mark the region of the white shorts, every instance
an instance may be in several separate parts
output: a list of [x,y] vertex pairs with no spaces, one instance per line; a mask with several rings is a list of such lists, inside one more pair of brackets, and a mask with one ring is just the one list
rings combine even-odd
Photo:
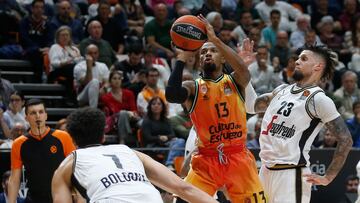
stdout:
[[[310,169],[306,167],[295,169],[271,170],[262,165],[259,175],[260,176],[260,180],[263,185],[264,191],[268,198],[268,203],[309,203],[311,196],[311,188],[312,184],[307,182],[305,177],[301,176],[304,174],[308,174],[311,173]],[[296,173],[298,169],[298,174]]]

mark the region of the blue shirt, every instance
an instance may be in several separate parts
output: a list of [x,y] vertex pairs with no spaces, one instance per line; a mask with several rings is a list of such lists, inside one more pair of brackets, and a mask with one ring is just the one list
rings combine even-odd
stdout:
[[360,148],[360,123],[357,122],[354,116],[353,118],[346,120],[346,123],[350,132],[352,136],[353,142],[353,147]]

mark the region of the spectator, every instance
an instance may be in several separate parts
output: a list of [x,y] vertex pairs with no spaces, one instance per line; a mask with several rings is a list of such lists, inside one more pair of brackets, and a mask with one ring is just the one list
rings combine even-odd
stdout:
[[169,118],[169,121],[171,125],[176,137],[179,138],[183,138],[181,139],[187,140],[188,136],[193,125],[188,112],[184,106],[183,107],[183,111],[182,111],[178,113],[174,116]]
[[279,30],[280,16],[281,14],[279,10],[272,10],[270,14],[270,16],[271,24],[264,28],[261,33],[262,33],[262,37],[266,45],[270,50],[275,46],[276,42],[276,37],[277,33]]
[[251,77],[252,84],[254,88],[258,94],[263,94],[261,93],[272,91],[274,87],[272,84],[272,78],[274,74],[274,69],[268,62],[268,50],[265,46],[261,46],[257,48],[257,50],[256,61],[248,66],[249,69]]
[[0,71],[0,107],[4,109],[8,108],[8,107],[10,103],[10,99],[11,93],[15,91],[15,89],[11,82],[8,80],[1,77],[1,69]]
[[[2,183],[3,193],[0,193],[0,202],[3,203],[7,203],[8,197],[8,190],[9,178],[11,174],[11,172],[10,171],[6,171],[2,176]],[[17,203],[23,203],[25,202],[23,198],[17,197],[16,200]]]
[[354,116],[353,111],[353,102],[357,100],[360,100],[360,90],[357,85],[358,76],[352,71],[347,71],[342,75],[341,80],[342,84],[340,88],[339,89],[335,91],[334,95],[342,99],[342,103],[344,108],[340,109],[339,110],[340,113],[344,119],[344,120],[352,118]]
[[183,148],[185,145],[185,139],[176,138],[169,122],[167,118],[167,108],[165,103],[163,99],[159,97],[155,96],[149,102],[147,108],[147,116],[145,117],[141,127],[142,131],[143,138],[147,148],[160,147],[169,147],[169,153],[165,165],[169,167],[169,169],[173,169],[173,159],[177,156],[183,156],[183,150],[174,150],[174,148]]
[[127,88],[133,84],[133,83],[140,82],[138,81],[138,77],[137,75],[140,70],[145,69],[145,65],[141,62],[141,60],[143,53],[142,47],[139,45],[137,46],[135,45],[131,47],[130,48],[128,52],[128,58],[125,60],[116,62],[114,65],[114,69],[122,71],[123,73],[122,87]]
[[0,148],[7,149],[11,149],[12,147],[13,141],[25,133],[27,128],[21,123],[15,123],[13,127],[12,127],[10,131],[10,135],[8,139],[0,141],[0,143],[3,142],[0,145]]
[[[310,16],[306,15],[300,15],[296,20],[296,24],[297,26],[295,30],[291,33],[289,42],[293,50],[294,51],[295,51],[305,45],[305,34],[311,29],[310,24]],[[318,36],[316,36],[316,43],[317,45],[321,45],[321,42]],[[314,34],[316,35],[315,31]]]
[[254,49],[257,49],[262,42],[263,41],[265,41],[262,38],[260,29],[256,27],[254,27],[250,29],[249,34],[248,36],[251,41],[254,41]]
[[96,20],[92,20],[88,25],[88,32],[90,36],[89,37],[82,40],[79,45],[79,50],[83,56],[86,52],[86,47],[88,47],[88,45],[93,44],[97,46],[99,50],[99,62],[106,63],[107,67],[111,67],[117,60],[117,58],[109,42],[103,39],[102,40],[103,30],[101,23]]
[[24,94],[19,91],[15,91],[11,94],[10,99],[11,103],[10,103],[9,107],[5,112],[3,115],[3,118],[10,130],[14,127],[16,123],[21,123],[27,130],[29,127],[29,123],[26,121],[25,116],[25,108],[24,110],[25,101]]
[[64,118],[62,119],[61,119],[56,123],[55,128],[56,129],[64,131],[67,131],[66,127],[67,125],[67,120],[68,119]]
[[282,71],[282,74],[283,82],[289,84],[293,84],[294,82],[293,75],[295,71],[295,67],[296,65],[295,63],[299,56],[294,54],[290,56],[288,60],[287,65]]
[[360,14],[359,11],[358,2],[355,0],[344,0],[344,8],[341,15],[340,14],[339,19],[341,26],[343,32],[350,31],[354,28],[351,26],[352,18]]
[[324,127],[320,133],[324,133],[324,138],[323,142],[319,147],[319,149],[328,148],[336,148],[337,142],[335,135],[333,135],[333,131],[332,133],[329,128]]
[[218,35],[220,32],[220,31],[224,24],[222,15],[218,12],[214,11],[210,12],[206,15],[206,18],[213,27],[216,34]]
[[[258,21],[260,18],[258,11],[254,8],[253,0],[239,0],[237,5],[236,8],[235,13],[235,17],[236,21],[241,21],[241,20],[243,13],[247,12],[251,12],[250,13],[253,19]],[[241,42],[243,41],[238,41]]]
[[58,28],[64,25],[65,25],[71,28],[72,34],[72,38],[74,43],[77,44],[82,40],[84,36],[82,23],[78,19],[74,19],[71,15],[71,12],[72,6],[70,2],[66,0],[62,0],[57,3],[56,11],[57,15],[55,15],[51,21],[51,29],[52,37],[55,36],[54,34]]
[[237,42],[241,42],[246,38],[247,38],[250,32],[251,28],[253,28],[253,18],[250,12],[249,11],[245,11],[241,13],[239,21],[239,25],[235,27],[235,29],[231,32],[232,36]]
[[345,193],[344,193],[342,198],[340,199],[339,203],[351,203],[355,201],[358,189],[359,183],[359,177],[358,177],[355,175],[350,175],[346,178],[345,183]]
[[[136,105],[135,101],[135,97],[132,91],[122,87],[123,72],[117,70],[113,70],[110,74],[109,79],[110,87],[110,91],[102,96],[101,97],[101,102],[103,106],[103,109],[107,118],[107,126],[105,129],[105,131],[117,130],[117,134],[119,138],[119,143],[129,145],[131,140],[132,130],[133,127],[137,128],[136,122],[140,119],[137,113]],[[114,125],[116,128],[114,129]]]
[[[353,17],[351,21],[351,29],[345,33],[344,38],[344,48],[348,49],[349,50],[351,54],[359,56],[360,54],[360,39],[359,41],[360,33],[360,14]],[[352,67],[356,70],[360,70],[360,68],[356,67]]]
[[320,39],[317,35],[315,30],[311,29],[310,29],[305,32],[305,36],[304,41],[305,39],[304,46],[318,45],[320,45],[318,46],[323,45],[323,44]]
[[235,18],[235,14],[233,10],[234,9],[230,9],[223,7],[222,6],[222,1],[224,0],[205,0],[201,8],[196,14],[197,15],[202,14],[203,16],[207,16],[208,14],[212,12],[216,12],[219,13],[224,20],[224,24],[226,24],[232,26],[236,25]]
[[354,114],[353,118],[351,118],[347,120],[346,121],[347,126],[352,136],[353,142],[353,147],[360,148],[360,100],[358,100],[353,103],[353,112]]
[[291,54],[291,52],[289,44],[288,36],[287,32],[283,31],[279,31],[276,35],[276,44],[270,52],[270,58],[272,62],[274,58],[277,57],[279,61],[279,68],[275,68],[274,62],[273,64],[274,68],[278,70],[281,70],[287,66],[288,60]]
[[165,94],[164,90],[159,88],[157,85],[159,77],[160,74],[158,70],[154,68],[150,68],[147,73],[146,76],[146,85],[143,89],[138,95],[137,100],[137,107],[138,111],[142,118],[146,113],[148,103],[153,97],[157,96],[161,98],[165,103],[166,101]]
[[273,10],[278,10],[280,13],[281,20],[279,19],[280,25],[279,23],[279,28],[286,31],[293,31],[295,27],[293,23],[289,20],[291,19],[295,19],[301,15],[301,11],[292,6],[288,3],[283,1],[271,0],[265,0],[262,2],[258,3],[255,7],[257,10],[262,20],[269,25],[273,23],[271,19],[271,14]]
[[145,16],[143,10],[140,5],[135,4],[135,0],[123,0],[121,4],[127,17],[127,23],[131,32],[132,32],[139,37],[142,37],[143,35],[145,20]]
[[224,26],[220,29],[219,38],[222,42],[223,42],[228,46],[232,48],[232,49],[236,51],[237,49],[237,43],[235,42],[234,41],[231,36],[232,29],[228,26],[226,26],[228,25]]
[[146,69],[153,68],[157,69],[158,70],[160,74],[159,77],[158,84],[157,84],[160,89],[164,89],[166,85],[171,72],[171,70],[169,66],[167,61],[163,58],[157,56],[156,54],[156,50],[150,45],[148,45],[145,50],[144,55],[144,62]]
[[183,1],[183,3],[184,7],[190,10],[192,14],[194,14],[198,13],[198,10],[201,9],[202,5],[204,4],[204,0],[193,0],[191,1]]
[[88,24],[95,20],[101,23],[102,29],[102,33],[101,37],[108,42],[109,42],[112,47],[113,51],[114,49],[117,54],[123,54],[125,46],[124,45],[124,35],[126,34],[128,27],[126,26],[120,26],[115,17],[111,17],[111,11],[110,4],[106,1],[101,1],[99,2],[98,11],[98,15],[94,17],[89,20]]
[[[197,54],[190,57],[186,60],[184,69],[184,73],[189,72],[187,73],[191,74],[191,79],[195,80],[200,77],[201,71],[197,68],[199,67],[197,59],[199,58]],[[184,74],[183,76],[183,81],[184,79]]]
[[105,84],[108,80],[109,74],[109,70],[105,63],[98,62],[99,54],[99,50],[97,46],[93,44],[89,44],[86,49],[86,56],[85,54],[86,61],[83,61],[77,64],[74,69],[74,73],[75,87],[77,91],[77,99],[80,105],[89,104],[90,107],[97,108],[98,104],[99,97],[104,93]]
[[[318,25],[321,20],[324,16],[330,16],[334,18],[332,19],[337,19],[337,18],[339,15],[339,13],[330,11],[329,1],[327,0],[316,0],[318,1],[313,1],[313,4],[311,8],[311,27],[319,32]],[[335,28],[339,28],[341,26],[339,22],[337,21],[333,23]]]
[[[71,32],[71,28],[67,26],[62,26],[55,32],[55,44],[51,46],[49,53],[50,67],[51,67],[50,72],[48,76],[48,82],[52,83],[56,81],[61,83],[65,86],[66,90],[69,94],[69,98],[72,99],[74,96],[73,79],[74,81],[73,74],[75,65],[83,59],[77,47],[73,45],[71,36],[72,36]],[[61,80],[58,78],[61,77]]]
[[[256,117],[254,119],[256,122],[254,128],[254,136],[251,140],[247,141],[246,146],[249,149],[260,149],[259,136],[260,136],[261,128],[261,124],[263,115],[258,115],[260,116],[254,116],[250,118]],[[247,122],[247,125],[249,125],[249,122]]]
[[330,16],[324,16],[321,20],[318,26],[319,32],[320,32],[320,36],[319,36],[322,43],[324,43],[326,46],[339,54],[340,54],[344,53],[343,46],[342,47],[343,41],[343,40],[341,36],[336,34],[334,31],[334,21],[332,17]]
[[41,100],[35,99],[31,99],[26,103],[25,110],[26,118],[30,125],[30,130],[26,133],[15,140],[11,150],[11,174],[8,187],[9,202],[15,202],[19,190],[22,171],[22,166],[24,165],[29,191],[27,195],[26,201],[47,203],[48,202],[52,202],[51,197],[51,180],[54,172],[65,157],[73,151],[75,147],[70,136],[67,132],[52,129],[46,126],[47,115],[45,105]]
[[44,57],[48,52],[50,45],[51,47],[53,37],[50,31],[50,24],[46,16],[44,16],[44,0],[34,0],[31,4],[31,14],[23,19],[20,23],[20,38],[21,44],[24,49],[26,58],[31,61],[33,67],[34,73],[34,82],[42,82],[42,76],[44,68]]
[[174,53],[171,49],[171,40],[169,31],[170,31],[172,25],[171,21],[167,19],[168,13],[167,7],[164,3],[160,3],[155,6],[154,10],[154,14],[155,18],[145,24],[144,31],[144,33],[147,43],[153,46],[157,51],[157,55],[164,58],[170,59],[174,57]]

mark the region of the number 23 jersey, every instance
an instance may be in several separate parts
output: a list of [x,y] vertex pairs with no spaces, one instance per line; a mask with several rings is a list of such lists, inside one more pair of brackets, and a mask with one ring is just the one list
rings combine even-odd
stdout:
[[113,203],[117,202],[128,203],[146,203],[151,202],[158,203],[162,202],[160,194],[150,182],[146,176],[143,164],[134,151],[124,145],[109,145],[105,146],[97,146],[79,149],[74,152],[74,169],[72,179],[73,184],[81,194],[84,197],[90,202],[103,203]]
[[317,86],[311,86],[302,88],[298,87],[294,84],[286,87],[282,90],[273,98],[268,107],[262,120],[261,131],[259,140],[261,150],[259,155],[262,161],[266,166],[271,167],[278,164],[309,165],[309,152],[312,144],[315,138],[325,123],[331,121],[340,116],[332,100],[326,96],[322,89]]

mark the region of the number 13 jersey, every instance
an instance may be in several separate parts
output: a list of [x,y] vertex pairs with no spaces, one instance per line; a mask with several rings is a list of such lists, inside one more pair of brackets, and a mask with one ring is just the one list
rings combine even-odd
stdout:
[[309,166],[309,152],[312,144],[318,133],[325,123],[331,121],[340,116],[332,100],[326,96],[322,89],[317,86],[311,86],[303,88],[299,88],[294,84],[286,87],[277,93],[270,103],[266,111],[262,121],[261,130],[259,141],[261,150],[259,155],[262,161],[267,167],[271,167],[277,164],[281,164],[304,165]]
[[237,145],[241,144],[245,144],[247,132],[246,125],[246,111],[244,101],[233,79],[230,75],[224,74],[215,80],[200,78],[196,80],[195,97],[193,101],[193,104],[190,110],[190,116],[198,135],[197,146],[201,148],[214,149],[220,144],[224,143],[224,147]]
[[118,202],[127,203],[146,203],[151,202],[158,203],[163,202],[159,193],[152,184],[151,184],[146,176],[143,164],[134,151],[124,145],[109,145],[105,146],[97,146],[79,149],[74,152],[74,168],[72,178],[71,177],[73,183],[82,196],[86,198],[88,202],[105,203],[114,203]]

